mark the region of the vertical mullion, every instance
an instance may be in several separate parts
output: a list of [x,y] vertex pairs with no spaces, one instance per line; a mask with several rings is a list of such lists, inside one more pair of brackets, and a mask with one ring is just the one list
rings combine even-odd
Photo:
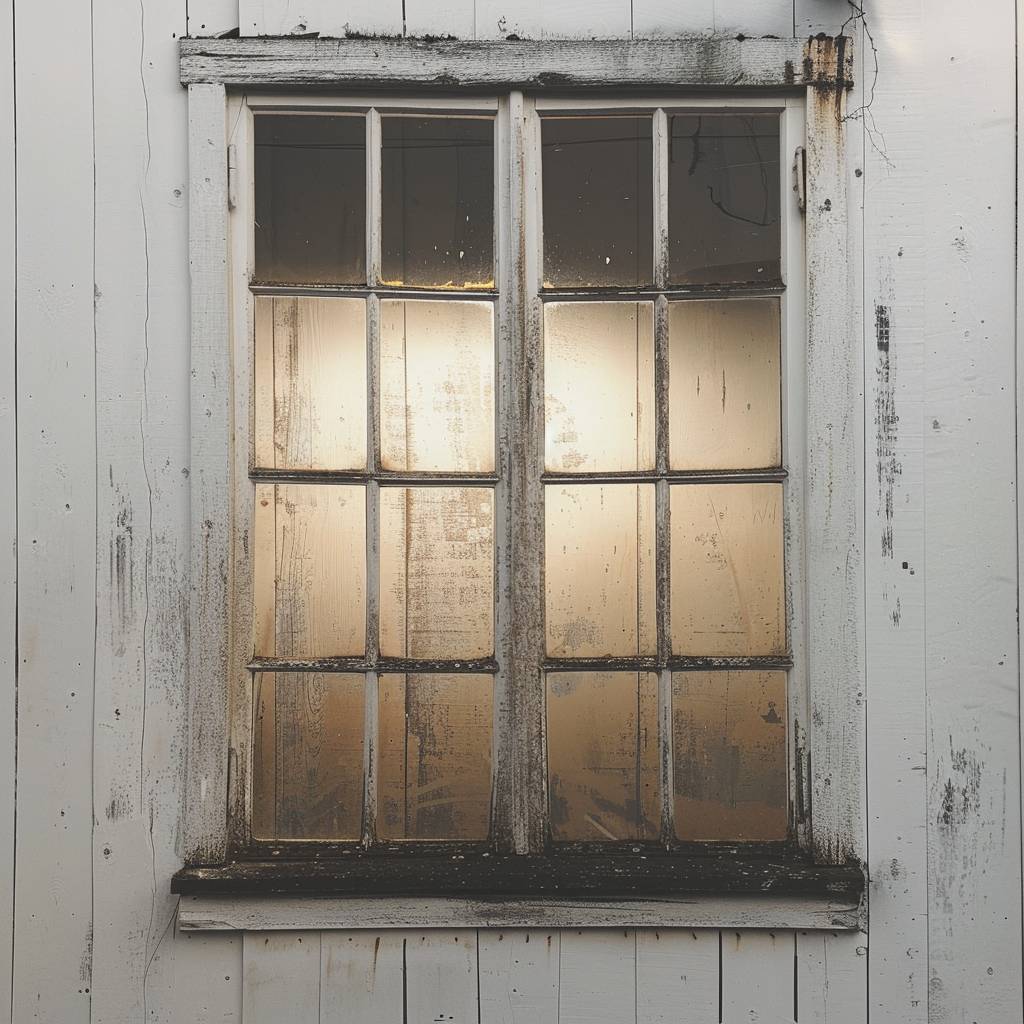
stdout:
[[654,112],[653,133],[653,165],[654,179],[653,184],[654,200],[653,223],[653,238],[654,250],[653,259],[655,288],[662,290],[668,286],[668,198],[669,152],[670,143],[668,117],[664,109],[659,108]]
[[382,157],[381,150],[382,138],[381,117],[378,109],[372,108],[367,112],[366,127],[366,149],[367,171],[366,175],[367,195],[367,223],[366,228],[367,250],[366,262],[367,268],[367,283],[370,289],[376,288],[380,281],[381,259],[381,211],[382,201],[381,176]]

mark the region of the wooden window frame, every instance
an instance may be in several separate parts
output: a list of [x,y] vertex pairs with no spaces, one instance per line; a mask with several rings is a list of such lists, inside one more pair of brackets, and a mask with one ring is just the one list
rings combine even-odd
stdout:
[[[464,914],[481,895],[512,900],[554,894],[594,913],[586,897],[615,895],[652,911],[651,899],[668,898],[656,923],[678,918],[680,897],[754,899],[767,917],[791,927],[854,927],[863,884],[860,773],[863,727],[860,637],[860,479],[855,425],[861,415],[849,275],[843,120],[851,62],[848,40],[814,39],[805,44],[790,40],[463,44],[346,40],[182,40],[182,81],[189,87],[190,247],[192,306],[192,540],[184,868],[174,879],[174,890],[196,897],[391,892],[458,899]],[[538,665],[542,626],[540,568],[513,581],[506,561],[513,542],[507,504],[540,509],[540,464],[511,476],[508,452],[498,448],[498,595],[516,586],[517,623],[499,656],[495,703],[528,712],[496,744],[496,782],[509,797],[496,802],[495,845],[415,844],[372,853],[330,843],[276,844],[255,861],[248,831],[251,674],[251,481],[249,464],[252,376],[251,116],[268,106],[368,111],[368,155],[380,133],[379,109],[496,114],[496,163],[496,221],[498,361],[513,432],[538,431],[539,403],[528,405],[525,383],[537,394],[539,376],[512,389],[511,360],[540,349],[539,111],[648,112],[655,108],[764,109],[781,112],[785,152],[806,145],[806,229],[783,216],[783,260],[805,247],[805,273],[782,273],[784,448],[790,483],[786,490],[787,614],[791,652],[788,734],[795,842],[788,844],[675,844],[658,852],[630,842],[599,850],[581,843],[552,854],[546,841],[542,696],[515,690]],[[655,116],[656,227],[666,228],[667,117]],[[379,210],[368,211],[368,295],[376,286]],[[521,518],[515,543],[540,552],[542,522],[538,514]],[[368,158],[370,203],[378,196],[379,156]],[[660,273],[657,320],[665,321],[667,281]],[[656,267],[664,268],[664,229],[656,236]],[[664,682],[660,702],[662,733],[669,726]],[[205,904],[194,913],[195,927],[211,919]],[[299,85],[322,90],[294,95],[282,90]],[[750,906],[731,912],[750,924]],[[474,91],[477,100],[451,94],[456,88]],[[764,903],[763,892],[789,901]],[[216,917],[238,919],[221,906]]]

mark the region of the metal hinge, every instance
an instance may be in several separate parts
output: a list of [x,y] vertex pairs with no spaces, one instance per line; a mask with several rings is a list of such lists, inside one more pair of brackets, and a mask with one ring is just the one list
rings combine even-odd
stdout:
[[237,170],[236,149],[235,145],[229,145],[227,149],[227,197],[229,209],[235,209],[237,204]]
[[796,194],[798,208],[801,214],[806,213],[806,152],[803,146],[796,148],[794,157],[793,170],[793,190]]

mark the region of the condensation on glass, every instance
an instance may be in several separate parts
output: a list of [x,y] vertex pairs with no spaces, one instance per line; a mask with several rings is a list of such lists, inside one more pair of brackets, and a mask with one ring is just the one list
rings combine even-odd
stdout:
[[690,114],[672,116],[669,176],[669,279],[680,284],[775,282],[780,278],[780,147],[778,114],[737,114]]
[[299,659],[340,656],[360,656],[365,652],[366,604],[365,516],[365,487],[357,485],[274,483],[256,485],[254,524],[254,590],[257,656]]
[[652,122],[650,117],[617,116],[609,117],[547,117],[542,120],[543,280],[547,288],[640,287],[653,282],[653,197]]
[[477,289],[494,287],[494,124],[492,118],[468,117],[383,116],[382,125],[382,283],[392,286]]
[[545,609],[547,654],[554,657],[644,656],[656,652],[655,572],[655,488],[653,484],[618,484],[548,485],[545,489]]
[[556,672],[547,674],[547,739],[551,835],[555,841],[578,840],[605,841],[658,839],[660,831],[658,715],[658,682],[656,674],[644,672]]
[[671,303],[669,318],[669,347],[670,466],[674,469],[755,469],[781,465],[780,310],[776,297],[720,300],[690,300]]
[[494,314],[491,302],[386,300],[381,302],[380,352],[381,456],[383,469],[406,471],[491,472],[495,469],[494,382]]
[[383,674],[379,680],[379,735],[377,835],[386,840],[484,840],[489,832],[491,798],[493,711],[493,677],[479,674]]
[[671,543],[671,641],[673,653],[700,656],[736,656],[781,655],[786,654],[785,598],[783,580],[783,485],[774,483],[674,484],[670,499]]
[[257,468],[299,470],[357,470],[366,467],[366,316],[364,300],[352,298],[287,297],[255,297],[255,391],[254,414],[255,462]]
[[289,284],[361,284],[366,279],[366,122],[363,116],[329,114],[260,114],[255,117],[255,277],[259,282]]
[[655,463],[654,356],[653,306],[650,302],[550,303],[544,307],[545,463],[547,470],[563,472],[623,471],[653,469]]
[[697,841],[773,841],[786,839],[788,826],[786,730],[786,674],[782,671],[732,671],[676,672],[672,676],[673,768],[675,830],[679,839]]
[[302,673],[255,673],[253,685],[253,835],[260,840],[357,840],[361,836],[363,809],[364,680],[362,674]]
[[494,653],[494,491],[484,487],[422,487],[383,487],[380,491],[380,651],[383,656],[450,659],[487,657]]

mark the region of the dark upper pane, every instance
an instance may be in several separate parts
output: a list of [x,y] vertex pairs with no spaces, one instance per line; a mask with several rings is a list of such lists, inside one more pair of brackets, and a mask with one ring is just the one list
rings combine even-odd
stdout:
[[265,115],[255,118],[255,216],[256,280],[268,282],[322,284],[356,284],[365,282],[366,220],[366,186],[365,119],[361,116],[317,115]]
[[543,181],[544,285],[550,287],[643,286],[653,282],[652,215],[653,211],[651,118],[647,117],[576,117],[572,118],[547,118],[542,121]]
[[382,118],[382,279],[385,284],[423,287],[492,288],[494,278],[493,217],[494,191],[494,159],[493,120],[486,118],[414,117],[395,116]]
[[780,224],[779,123],[777,115],[692,115],[672,117],[669,181],[669,279],[674,283],[728,283],[777,280],[780,275]]

